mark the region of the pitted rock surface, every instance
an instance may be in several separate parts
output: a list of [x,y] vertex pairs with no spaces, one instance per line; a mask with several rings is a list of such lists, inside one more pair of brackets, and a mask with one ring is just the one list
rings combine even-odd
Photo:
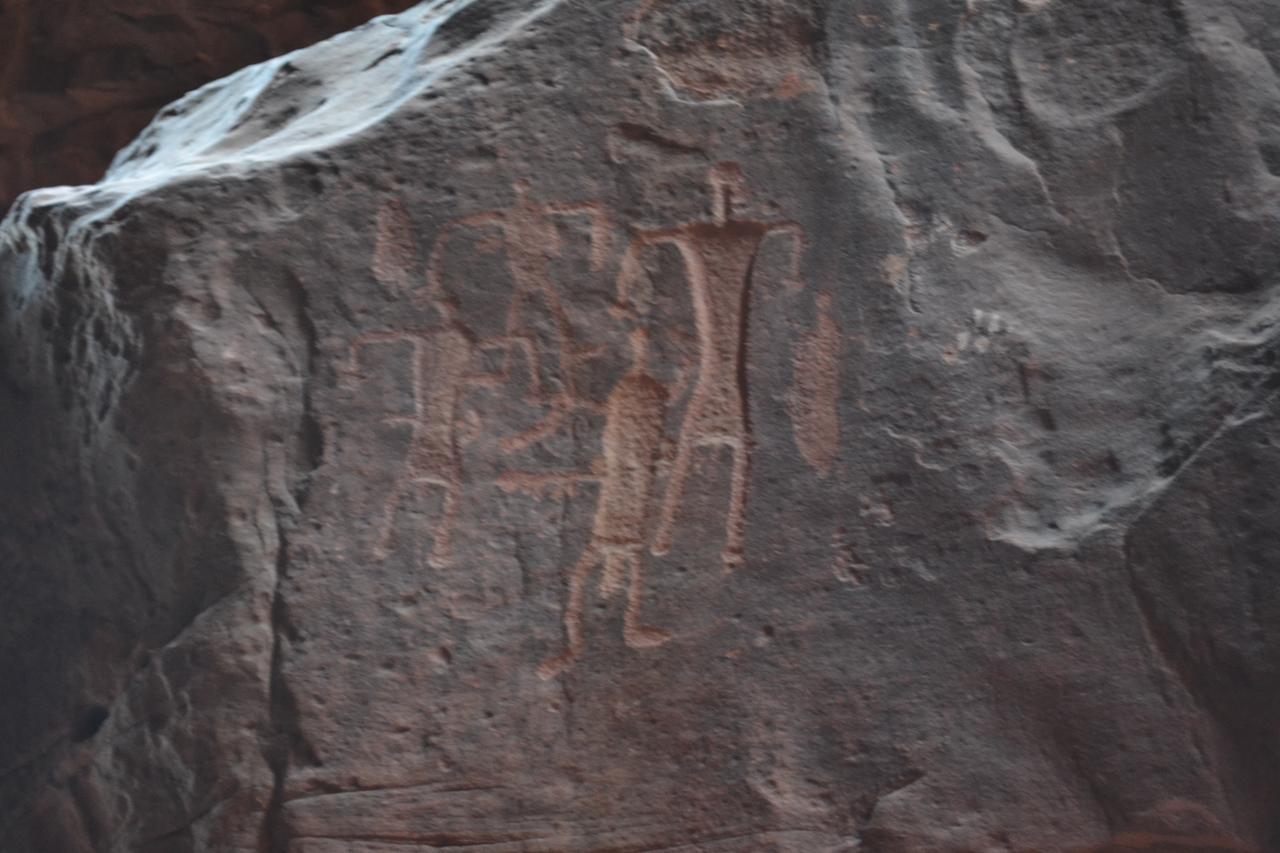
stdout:
[[1268,851],[1280,846],[1278,427],[1280,7],[1261,0],[437,0],[214,83],[177,102],[119,156],[100,185],[27,194],[0,228],[0,498],[4,617],[0,622],[0,847],[17,851],[742,851]]

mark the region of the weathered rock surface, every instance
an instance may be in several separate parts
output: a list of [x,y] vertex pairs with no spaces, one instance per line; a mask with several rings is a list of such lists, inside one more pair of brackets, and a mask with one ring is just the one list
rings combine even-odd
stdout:
[[431,3],[204,88],[167,109],[95,186],[26,195],[0,235],[0,498],[4,617],[0,622],[0,847],[17,851],[843,851],[1280,850],[1280,585],[1277,258],[1280,251],[1280,7],[1265,0],[465,0]]
[[163,105],[196,87],[244,67],[344,31],[377,15],[401,11],[414,4],[409,0],[53,0],[0,0],[0,210],[6,210],[19,193],[41,186],[98,181],[116,152],[136,136]]

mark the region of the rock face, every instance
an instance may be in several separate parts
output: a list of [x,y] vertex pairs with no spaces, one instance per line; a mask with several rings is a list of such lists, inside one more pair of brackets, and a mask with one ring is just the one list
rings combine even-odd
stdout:
[[18,193],[40,186],[98,181],[114,154],[134,137],[166,103],[200,85],[238,69],[348,29],[376,15],[402,11],[412,5],[412,0],[171,0],[0,0],[0,212],[8,208]]
[[0,565],[6,586],[0,632],[0,848],[16,851],[717,851],[1280,850],[1279,368],[1280,5],[1254,0],[441,0],[209,85],[167,108],[96,186],[27,194],[2,226],[0,261]]

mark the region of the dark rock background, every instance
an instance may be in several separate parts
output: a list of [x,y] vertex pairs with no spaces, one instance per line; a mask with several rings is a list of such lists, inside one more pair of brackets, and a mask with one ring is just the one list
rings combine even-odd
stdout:
[[399,12],[413,4],[407,0],[0,0],[0,209],[7,209],[18,194],[33,188],[98,181],[115,153],[131,141],[166,103],[203,84],[244,67],[344,31],[377,15]]
[[119,156],[101,185],[27,194],[0,228],[0,561],[5,591],[0,636],[0,846],[18,851],[774,851],[1267,851],[1280,849],[1280,644],[1277,513],[1280,196],[1280,6],[1257,0],[454,0],[428,3],[293,56],[239,72],[177,102]]

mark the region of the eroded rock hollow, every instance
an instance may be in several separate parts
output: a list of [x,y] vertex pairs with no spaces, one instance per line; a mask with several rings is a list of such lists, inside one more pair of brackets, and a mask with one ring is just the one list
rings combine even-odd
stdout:
[[28,193],[0,226],[0,673],[0,848],[16,851],[324,853],[411,851],[1260,851],[1280,849],[1280,585],[1277,261],[1280,257],[1280,6],[1260,0],[436,0],[206,86],[167,107],[96,185]]
[[141,131],[161,107],[192,89],[241,68],[344,31],[379,14],[404,11],[414,0],[84,0],[0,0],[0,211],[7,209],[18,194],[37,187],[98,181],[114,155]]

